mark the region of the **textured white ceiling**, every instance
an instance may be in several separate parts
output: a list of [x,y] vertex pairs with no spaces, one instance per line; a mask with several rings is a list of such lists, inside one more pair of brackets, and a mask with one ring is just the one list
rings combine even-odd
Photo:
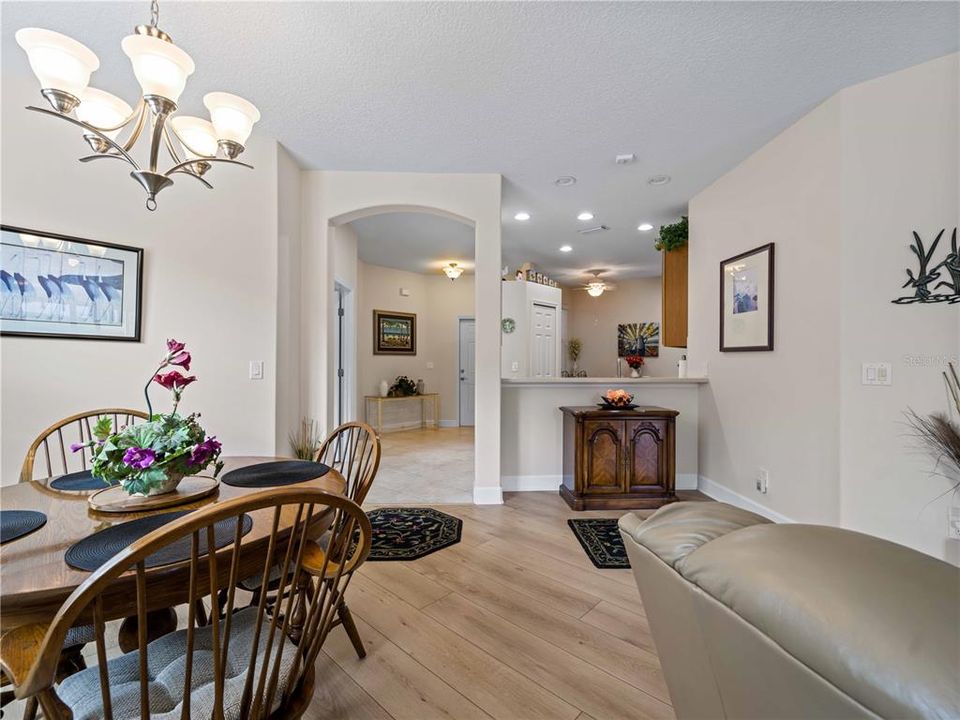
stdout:
[[364,262],[419,273],[442,273],[442,267],[450,262],[457,262],[469,275],[474,269],[474,228],[447,218],[424,213],[397,213],[381,214],[353,221],[350,225],[358,235],[358,257]]
[[[257,132],[277,138],[309,169],[503,173],[504,261],[533,260],[558,278],[593,267],[611,267],[614,276],[656,274],[660,270],[651,235],[636,232],[637,222],[668,223],[685,210],[688,199],[839,88],[957,51],[958,3],[696,2],[484,2],[444,3],[168,2],[161,3],[161,26],[196,60],[198,69],[180,103],[184,113],[202,114],[201,95],[223,88],[252,99],[264,113]],[[58,30],[82,40],[103,62],[92,83],[130,98],[137,89],[119,40],[148,17],[148,3],[55,2],[2,2],[3,73],[29,73],[25,58],[12,41],[16,28],[32,25]],[[590,209],[611,231],[581,239],[575,215]],[[674,177],[667,187],[650,187],[645,179],[661,172]],[[567,173],[580,180],[573,188],[554,188],[552,180]],[[633,152],[639,158],[632,166],[615,166],[614,155]],[[511,218],[521,208],[534,217],[523,225]],[[564,242],[576,248],[569,256],[555,251]]]

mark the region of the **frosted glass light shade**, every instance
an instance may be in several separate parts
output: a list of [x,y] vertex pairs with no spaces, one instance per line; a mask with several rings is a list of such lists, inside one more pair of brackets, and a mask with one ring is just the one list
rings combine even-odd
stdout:
[[217,135],[211,122],[201,118],[189,116],[175,116],[172,122],[174,131],[180,140],[188,159],[209,158],[216,156],[218,149]]
[[123,39],[121,45],[125,54],[130,58],[134,73],[144,95],[156,95],[167,99],[176,104],[185,86],[187,77],[195,71],[195,64],[187,53],[171,43],[146,35],[130,35]]
[[259,110],[250,102],[238,96],[223,92],[213,92],[204,96],[204,104],[210,113],[212,123],[216,131],[218,140],[226,140],[244,146],[252,131],[253,126],[261,117]]
[[99,67],[99,61],[96,55],[84,45],[60,33],[38,28],[24,28],[17,31],[15,35],[16,41],[27,53],[30,65],[42,88],[63,91],[79,99],[89,82],[91,73]]
[[104,129],[117,127],[132,114],[132,108],[122,99],[107,92],[91,87],[87,87],[83,94],[81,101],[76,110],[77,117],[82,121],[102,131],[110,138],[115,139],[122,128],[114,130],[106,130]]
[[605,289],[605,284],[601,282],[593,282],[588,284],[587,289],[588,294],[593,297],[598,297],[602,295]]

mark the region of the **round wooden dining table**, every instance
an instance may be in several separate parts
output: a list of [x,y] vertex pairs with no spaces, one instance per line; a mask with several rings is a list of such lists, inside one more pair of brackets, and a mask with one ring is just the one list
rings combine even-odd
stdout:
[[[72,592],[92,574],[68,566],[63,556],[73,544],[109,526],[148,515],[197,509],[233,498],[262,491],[268,488],[242,488],[221,483],[214,493],[197,501],[152,511],[126,514],[99,512],[90,508],[88,499],[92,492],[59,491],[49,487],[53,478],[0,487],[0,508],[7,510],[31,510],[43,512],[47,517],[46,524],[30,534],[0,546],[0,632],[33,623],[49,623]],[[146,569],[147,596],[150,609],[159,611],[188,602],[189,562]],[[240,564],[249,568],[251,575],[259,571],[271,530],[273,511],[267,508],[250,513],[253,522],[251,530],[241,539]],[[132,573],[126,573],[104,597],[108,619],[124,618],[137,613]],[[321,477],[297,484],[302,487],[317,487],[329,493],[343,495],[346,482],[337,470],[331,469]],[[224,472],[260,463],[290,458],[264,457],[224,457]],[[330,515],[318,514],[316,526],[311,534],[320,535],[330,525]],[[281,529],[294,523],[292,515],[281,515]]]

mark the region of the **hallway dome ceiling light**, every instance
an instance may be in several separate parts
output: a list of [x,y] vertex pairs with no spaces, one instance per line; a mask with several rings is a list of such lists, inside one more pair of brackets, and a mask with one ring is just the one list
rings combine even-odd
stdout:
[[600,281],[596,281],[588,284],[586,288],[588,294],[592,297],[598,297],[602,295],[606,288],[605,282]]
[[456,279],[460,277],[463,272],[463,268],[459,266],[457,262],[452,262],[443,267],[443,271],[451,281],[455,281]]
[[[152,0],[150,25],[139,25],[120,43],[143,93],[134,109],[114,95],[89,86],[90,76],[100,65],[98,57],[84,45],[58,32],[37,28],[24,28],[17,31],[16,40],[26,53],[32,70],[40,82],[41,93],[54,110],[28,105],[29,110],[57,117],[80,127],[94,154],[80,158],[81,163],[109,157],[127,162],[134,168],[130,174],[147,192],[147,210],[156,210],[156,194],[173,183],[172,175],[179,173],[193,177],[209,189],[213,187],[202,177],[214,163],[229,163],[253,169],[251,165],[235,160],[243,151],[254,124],[260,119],[260,111],[247,100],[225,92],[209,92],[203,99],[211,120],[186,116],[173,117],[188,77],[195,71],[195,64],[189,55],[173,43],[169,35],[158,27],[159,11],[157,0]],[[149,138],[148,164],[145,169],[129,154],[143,134]],[[165,147],[174,164],[164,172],[158,171],[161,144]]]

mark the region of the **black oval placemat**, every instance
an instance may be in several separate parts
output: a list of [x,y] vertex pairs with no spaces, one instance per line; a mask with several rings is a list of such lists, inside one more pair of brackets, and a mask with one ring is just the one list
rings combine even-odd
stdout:
[[326,464],[300,460],[289,460],[285,461],[271,461],[232,470],[221,477],[221,481],[227,485],[250,488],[280,486],[298,483],[318,478],[326,474],[330,468]]
[[[70,566],[80,570],[93,571],[100,567],[125,548],[154,530],[186,515],[192,511],[181,511],[150,516],[109,527],[77,542],[66,551],[65,560]],[[145,567],[157,567],[190,559],[192,538],[188,535],[145,558]],[[228,518],[215,524],[215,546],[218,550],[233,541],[236,531],[236,518]],[[207,552],[206,531],[200,531],[199,536],[199,553],[204,556]],[[252,519],[245,513],[242,517],[242,535],[246,535],[252,527]]]
[[110,484],[100,479],[93,476],[90,470],[85,470],[67,474],[56,478],[49,483],[49,488],[64,491],[86,491],[106,489]]
[[5,543],[22,537],[42,527],[47,522],[47,517],[43,512],[24,510],[0,510],[0,543]]

